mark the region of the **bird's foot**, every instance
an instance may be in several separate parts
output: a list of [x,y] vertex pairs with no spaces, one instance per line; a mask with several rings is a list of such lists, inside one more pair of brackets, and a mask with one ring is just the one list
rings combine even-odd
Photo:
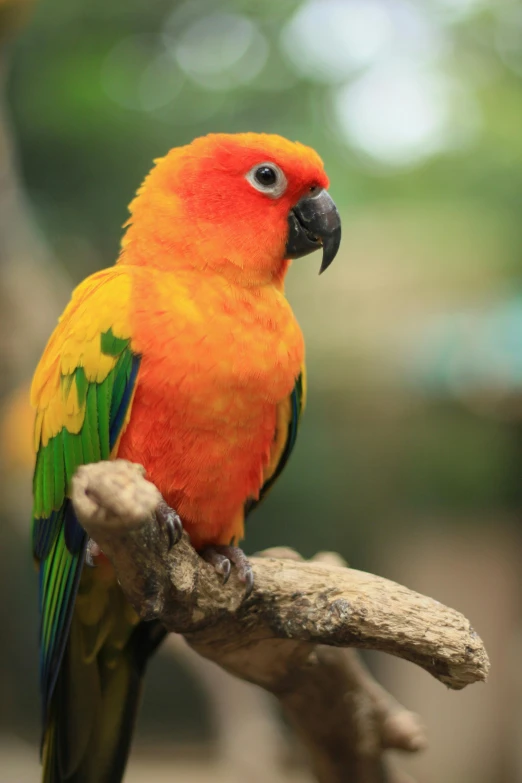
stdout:
[[85,553],[84,557],[86,565],[90,567],[96,567],[96,564],[94,562],[94,558],[99,556],[101,553],[101,549],[97,543],[93,539],[89,538],[86,546]]
[[202,558],[213,566],[218,575],[222,577],[223,585],[227,582],[231,572],[231,565],[235,566],[239,579],[245,586],[245,599],[252,593],[254,582],[254,576],[251,564],[243,551],[238,547],[230,545],[226,546],[220,545],[209,546],[202,550],[201,554]]
[[178,543],[183,533],[183,527],[182,522],[177,512],[173,509],[163,500],[162,500],[156,508],[156,517],[158,524],[166,529],[168,540],[168,550]]

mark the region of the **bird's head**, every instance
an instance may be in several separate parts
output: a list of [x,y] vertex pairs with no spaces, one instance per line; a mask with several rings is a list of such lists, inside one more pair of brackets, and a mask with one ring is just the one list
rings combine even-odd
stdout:
[[196,139],[189,145],[174,149],[157,161],[130,206],[131,216],[122,246],[121,261],[171,269],[182,267],[215,272],[243,285],[258,285],[283,278],[290,260],[322,248],[321,272],[328,267],[337,253],[341,235],[340,219],[335,205],[327,191],[328,181],[321,159],[311,148],[275,135],[246,133],[237,135],[216,134]]

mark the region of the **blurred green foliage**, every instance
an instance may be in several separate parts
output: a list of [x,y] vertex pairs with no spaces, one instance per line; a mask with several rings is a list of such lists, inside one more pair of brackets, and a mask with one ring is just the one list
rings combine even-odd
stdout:
[[[266,0],[261,4],[241,0],[138,3],[46,0],[37,3],[33,19],[15,45],[9,92],[19,141],[25,178],[50,238],[78,235],[87,241],[82,262],[74,258],[64,260],[77,278],[96,265],[106,265],[115,257],[126,206],[153,159],[171,148],[211,131],[242,131],[277,132],[318,148],[332,177],[332,190],[341,206],[351,207],[377,200],[468,202],[509,213],[518,228],[522,197],[521,68],[509,67],[499,54],[499,37],[511,18],[521,26],[515,3],[505,0],[477,5],[476,12],[457,20],[440,18],[435,0],[419,3],[417,13],[444,38],[444,48],[435,65],[442,71],[460,80],[471,95],[482,126],[471,142],[398,170],[357,155],[332,121],[331,101],[339,80],[333,73],[330,84],[297,73],[282,48],[279,37],[300,4],[295,0]],[[212,14],[241,16],[253,22],[268,48],[265,65],[253,78],[217,89],[204,86],[181,68],[175,49],[198,20]],[[157,83],[166,83],[155,104],[147,103],[147,95]],[[171,57],[170,67],[161,68],[160,56]],[[452,120],[456,133],[460,119],[457,111]],[[348,83],[360,75],[357,70],[344,80]]]

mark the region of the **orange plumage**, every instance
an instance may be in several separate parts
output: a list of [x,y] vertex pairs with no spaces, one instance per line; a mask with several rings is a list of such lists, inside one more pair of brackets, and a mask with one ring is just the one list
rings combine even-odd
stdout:
[[[312,150],[280,138],[247,134],[234,137],[212,135],[171,153],[158,162],[131,206],[132,222],[125,237],[120,262],[132,277],[131,325],[134,349],[143,356],[130,422],[120,444],[117,455],[142,464],[169,504],[177,510],[196,547],[243,538],[243,508],[246,498],[258,496],[271,456],[278,405],[285,404],[302,366],[304,350],[302,334],[282,291],[288,264],[283,258],[289,209],[312,185],[327,186],[328,182],[319,158]],[[243,176],[253,165],[268,159],[277,163],[285,172],[290,185],[283,198],[274,201],[252,188]]]
[[44,352],[33,381],[32,400],[36,410],[35,444],[37,452],[34,486],[34,551],[41,569],[41,677],[44,706],[44,783],[118,783],[123,772],[130,741],[131,719],[137,703],[137,683],[147,658],[162,636],[141,623],[124,598],[107,563],[99,571],[82,568],[87,538],[77,522],[67,497],[71,477],[79,464],[117,456],[145,465],[148,477],[180,516],[196,548],[238,542],[243,536],[245,514],[280,474],[293,446],[304,396],[303,337],[283,291],[290,260],[323,246],[323,268],[333,259],[340,239],[340,226],[334,204],[324,189],[329,185],[319,156],[312,150],[274,135],[208,135],[157,160],[130,207],[131,214],[117,265],[92,276],[77,288]]

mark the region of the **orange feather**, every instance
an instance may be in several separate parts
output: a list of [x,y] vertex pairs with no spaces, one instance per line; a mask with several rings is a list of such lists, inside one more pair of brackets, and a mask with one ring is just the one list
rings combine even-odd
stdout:
[[303,362],[303,338],[289,306],[277,287],[269,286],[262,290],[233,291],[225,279],[200,276],[195,281],[189,273],[149,272],[133,269],[133,293],[136,303],[132,310],[133,348],[143,356],[129,424],[120,442],[118,456],[141,463],[169,504],[177,510],[196,547],[242,538],[243,506],[247,497],[257,497],[263,482],[263,472],[269,462],[275,431],[277,407],[290,395]]
[[[278,137],[247,134],[236,136],[210,136],[171,152],[152,170],[131,206],[132,217],[119,261],[132,276],[131,332],[133,349],[143,356],[129,425],[121,440],[117,456],[142,463],[170,505],[177,509],[196,547],[239,540],[243,534],[243,507],[247,497],[257,498],[268,468],[280,456],[282,444],[274,441],[278,406],[286,406],[304,359],[303,336],[282,290],[288,263],[284,258],[288,211],[311,186],[328,184],[320,159],[312,150]],[[280,199],[272,200],[252,188],[243,175],[253,166],[267,160],[277,163],[286,173],[289,187]]]

